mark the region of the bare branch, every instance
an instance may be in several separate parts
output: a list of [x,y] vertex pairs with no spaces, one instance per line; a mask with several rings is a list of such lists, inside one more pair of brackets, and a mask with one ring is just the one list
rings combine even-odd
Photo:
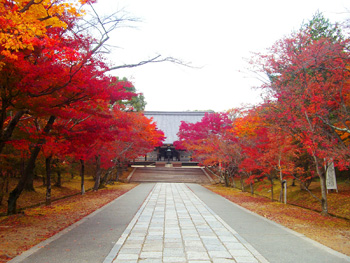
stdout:
[[300,183],[307,192],[313,197],[320,202],[322,202],[320,198],[319,198],[310,191],[306,186],[303,181],[299,179],[299,178],[292,174],[292,177],[298,181],[300,182]]
[[332,128],[335,130],[343,132],[350,133],[350,129],[348,128],[342,128],[335,126],[331,124],[323,118],[321,116],[317,115],[316,115],[323,123]]
[[194,68],[196,68],[197,67],[190,66],[190,63],[186,63],[178,59],[171,57],[166,57],[164,58],[160,55],[158,55],[150,59],[138,62],[139,63],[131,64],[127,64],[111,67],[106,71],[110,71],[125,68],[132,68],[142,66],[150,63],[154,63],[169,62],[183,66]]
[[[72,131],[75,126],[83,122],[91,117],[91,115],[88,115],[88,116],[80,120],[75,120],[73,125],[68,129],[71,131]],[[71,121],[70,119],[69,122]]]
[[[82,31],[90,30],[95,32],[99,36],[99,40],[96,41],[95,46],[91,51],[91,54],[104,53],[106,54],[110,52],[109,47],[113,47],[106,43],[109,39],[109,34],[116,29],[122,27],[133,27],[127,24],[131,23],[140,22],[140,19],[129,16],[124,10],[120,10],[104,17],[100,16],[94,7],[90,5],[92,12],[92,17],[88,20],[84,20],[84,24],[81,24],[75,34]],[[151,63],[170,62],[179,65],[194,68],[190,63],[181,60],[173,57],[164,57],[160,54],[150,58],[136,63],[125,64],[111,67],[104,72],[125,68],[132,68],[142,66]]]
[[23,13],[29,10],[29,8],[33,5],[38,5],[42,3],[44,1],[42,0],[38,1],[40,2],[35,2],[35,0],[30,0],[20,11],[19,9],[19,13]]

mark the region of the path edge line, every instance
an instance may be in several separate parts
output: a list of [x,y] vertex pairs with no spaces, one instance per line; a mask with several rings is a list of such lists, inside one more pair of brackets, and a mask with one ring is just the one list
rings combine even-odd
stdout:
[[269,263],[269,261],[259,252],[247,241],[240,235],[230,226],[216,213],[205,203],[200,199],[190,187],[186,184],[186,186],[194,195],[198,200],[198,201],[202,203],[205,208],[221,223],[241,242],[253,255],[256,259],[257,259],[262,263]]
[[123,244],[129,235],[131,231],[135,225],[144,209],[154,191],[156,184],[155,184],[145,200],[144,201],[142,205],[136,213],[120,237],[117,241],[104,260],[103,263],[112,263],[116,257]]
[[[239,205],[228,199],[212,191],[207,188],[202,186],[202,187],[206,189],[210,192],[218,196],[227,202],[231,203],[232,204],[238,208],[252,215],[272,224],[282,229],[310,243],[316,247],[318,247],[326,251],[331,254],[340,258],[346,260],[346,262],[350,262],[350,257],[343,253],[337,251],[327,246],[320,243],[319,242],[308,237],[303,234],[289,228],[260,215],[251,211],[248,209]],[[189,186],[188,186],[191,190],[192,191],[194,192]]]
[[25,251],[21,254],[7,262],[10,263],[19,263],[38,251],[42,248],[48,245],[59,238],[63,235],[69,232],[75,228],[82,224],[90,218],[94,216],[98,213],[112,205],[113,203],[119,199],[123,198],[131,189],[130,190],[98,209],[69,226],[47,239],[41,242],[36,245]]

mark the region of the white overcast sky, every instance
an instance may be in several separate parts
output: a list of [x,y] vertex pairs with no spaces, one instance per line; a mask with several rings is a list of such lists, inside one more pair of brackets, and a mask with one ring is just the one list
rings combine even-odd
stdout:
[[135,63],[153,57],[158,54],[175,57],[196,66],[203,67],[199,69],[187,68],[169,63],[151,64],[137,68],[113,71],[113,75],[120,77],[126,77],[133,82],[137,90],[145,95],[147,103],[146,110],[151,111],[169,111],[208,110],[223,111],[249,103],[254,104],[259,101],[259,92],[251,89],[261,83],[246,71],[247,66],[246,59],[251,57],[251,52],[260,52],[269,47],[275,42],[295,30],[299,29],[303,21],[309,20],[318,10],[333,22],[343,22],[346,18],[350,18],[350,0],[296,0],[292,1],[276,0],[214,0],[99,0],[98,6],[107,13],[123,9],[131,16],[139,18],[141,22],[131,24],[134,28],[119,28],[112,35],[109,43],[118,46],[107,56],[109,60],[116,65],[127,63]]

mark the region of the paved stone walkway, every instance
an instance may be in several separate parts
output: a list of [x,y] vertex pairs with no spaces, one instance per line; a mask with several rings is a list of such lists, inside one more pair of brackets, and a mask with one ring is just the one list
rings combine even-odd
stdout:
[[231,262],[244,263],[269,262],[261,255],[206,205],[183,183],[157,183],[131,222],[106,258],[104,263],[143,262],[150,262],[154,263],[161,262],[199,262],[203,263],[212,262],[216,263]]

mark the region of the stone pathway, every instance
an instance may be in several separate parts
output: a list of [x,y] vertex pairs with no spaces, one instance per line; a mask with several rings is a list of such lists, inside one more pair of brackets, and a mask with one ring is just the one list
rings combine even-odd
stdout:
[[143,262],[150,262],[154,263],[163,262],[169,263],[174,262],[204,263],[211,262],[217,263],[232,262],[242,263],[269,262],[261,255],[248,243],[230,227],[206,205],[183,183],[157,183],[131,222],[106,258],[104,263]]

